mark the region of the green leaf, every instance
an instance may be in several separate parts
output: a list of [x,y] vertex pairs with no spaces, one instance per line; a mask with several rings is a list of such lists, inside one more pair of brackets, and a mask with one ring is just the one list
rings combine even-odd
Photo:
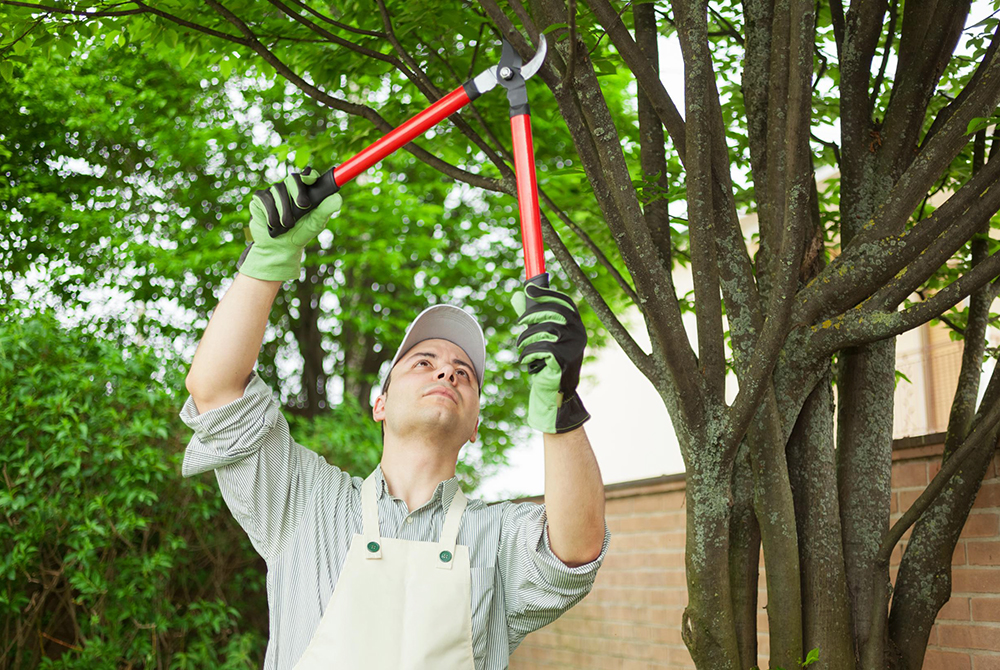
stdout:
[[542,34],[547,34],[556,30],[568,28],[568,23],[554,23],[545,28],[542,32]]
[[8,60],[0,62],[0,77],[1,75],[5,81],[11,82],[13,79],[13,64]]
[[609,59],[605,58],[592,58],[597,77],[613,75],[617,74],[617,68],[615,63]]
[[224,79],[228,79],[232,72],[234,64],[232,60],[226,57],[219,65],[221,74]]
[[985,117],[976,117],[971,119],[967,126],[966,135],[971,135],[976,133],[981,130],[985,129],[988,125],[989,118]]
[[196,53],[195,49],[187,49],[183,55],[180,60],[180,66],[183,68],[187,68],[195,57]]
[[13,44],[13,49],[14,53],[18,55],[22,55],[28,51],[29,47],[25,39],[21,39]]
[[819,648],[814,648],[808,652],[806,659],[804,663],[802,663],[802,667],[806,667],[819,660]]
[[304,169],[309,163],[312,152],[308,146],[303,146],[296,149],[295,154],[295,159],[294,163],[297,168]]
[[72,57],[74,50],[74,45],[71,40],[61,39],[54,43],[56,49],[63,57],[68,59]]

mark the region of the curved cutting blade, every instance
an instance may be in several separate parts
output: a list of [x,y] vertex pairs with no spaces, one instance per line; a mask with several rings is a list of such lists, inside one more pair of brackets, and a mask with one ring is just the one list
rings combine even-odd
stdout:
[[547,42],[544,34],[539,34],[540,41],[539,46],[535,54],[527,64],[521,67],[521,76],[526,80],[532,77],[540,68],[544,60],[547,53]]

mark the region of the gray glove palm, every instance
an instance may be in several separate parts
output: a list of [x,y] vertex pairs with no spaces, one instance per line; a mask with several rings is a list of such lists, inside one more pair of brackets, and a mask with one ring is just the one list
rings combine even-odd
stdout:
[[267,281],[293,281],[299,278],[304,249],[325,227],[330,219],[341,207],[342,199],[332,181],[332,171],[322,176],[311,167],[302,173],[292,172],[283,181],[255,193],[250,204],[251,219],[248,240],[250,244],[244,251],[237,264],[238,271],[244,275]]

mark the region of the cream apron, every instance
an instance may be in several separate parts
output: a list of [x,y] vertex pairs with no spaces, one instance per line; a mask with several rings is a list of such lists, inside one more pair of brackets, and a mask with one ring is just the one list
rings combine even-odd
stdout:
[[317,630],[294,670],[474,670],[471,627],[471,580],[469,547],[456,544],[458,529],[467,501],[462,491],[458,489],[448,509],[439,542],[408,541],[380,536],[374,471],[362,484],[363,534],[355,534],[335,588]]

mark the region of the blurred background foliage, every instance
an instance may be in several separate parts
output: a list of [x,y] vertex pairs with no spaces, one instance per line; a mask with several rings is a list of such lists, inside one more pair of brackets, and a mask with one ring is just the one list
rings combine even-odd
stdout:
[[[186,428],[176,414],[184,377],[171,370],[162,384],[154,380],[161,367],[155,351],[132,346],[127,355],[119,343],[93,335],[89,324],[66,329],[49,309],[34,312],[24,303],[10,300],[0,310],[0,425],[5,426],[0,454],[0,581],[0,668],[260,668],[268,633],[264,564],[225,507],[213,478],[179,478]],[[349,449],[327,449],[328,458],[350,456]]]

